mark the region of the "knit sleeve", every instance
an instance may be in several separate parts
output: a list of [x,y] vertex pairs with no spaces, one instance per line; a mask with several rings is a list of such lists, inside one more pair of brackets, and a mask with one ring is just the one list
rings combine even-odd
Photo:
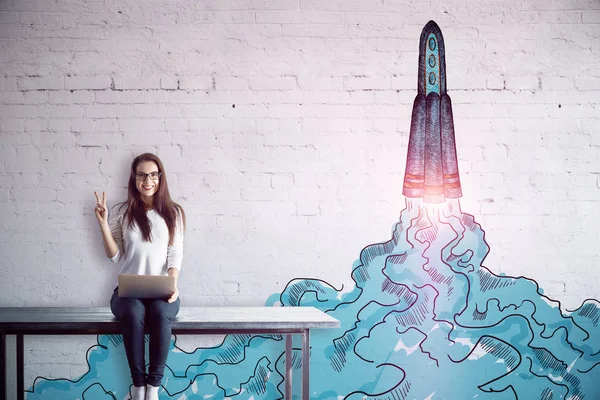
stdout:
[[173,239],[172,245],[168,246],[167,251],[167,270],[170,268],[175,268],[181,270],[182,261],[183,257],[183,249],[184,245],[183,241],[184,237],[184,226],[182,214],[178,209],[177,216],[177,221]]
[[111,258],[110,258],[113,263],[117,263],[121,257],[124,252],[123,247],[123,236],[122,229],[123,219],[124,213],[120,212],[115,205],[111,211],[109,218],[109,226],[112,236],[115,241],[117,245],[117,253]]

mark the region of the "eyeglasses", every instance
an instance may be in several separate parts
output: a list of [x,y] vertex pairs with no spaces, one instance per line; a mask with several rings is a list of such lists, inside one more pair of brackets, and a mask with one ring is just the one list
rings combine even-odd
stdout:
[[157,181],[162,174],[163,173],[155,171],[147,174],[142,172],[138,172],[134,174],[135,177],[137,181],[145,181],[147,176],[150,180],[155,181]]

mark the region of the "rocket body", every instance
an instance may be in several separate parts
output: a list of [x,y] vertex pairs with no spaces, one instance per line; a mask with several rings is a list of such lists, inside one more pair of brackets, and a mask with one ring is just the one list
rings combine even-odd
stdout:
[[423,29],[420,40],[418,90],[413,107],[403,191],[404,196],[412,198],[421,198],[427,203],[442,203],[449,198],[458,198],[462,196],[457,160],[454,129],[451,100],[446,91],[446,79],[444,45],[442,34],[436,23],[431,20]]

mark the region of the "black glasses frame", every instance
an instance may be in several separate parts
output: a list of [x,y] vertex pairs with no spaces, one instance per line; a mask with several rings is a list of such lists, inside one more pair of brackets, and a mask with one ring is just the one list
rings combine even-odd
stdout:
[[[149,173],[137,172],[132,176],[138,181],[145,181],[147,177],[148,178],[153,181],[157,181],[162,176],[162,172],[153,172]],[[155,175],[156,177],[157,178],[153,179],[152,175]]]

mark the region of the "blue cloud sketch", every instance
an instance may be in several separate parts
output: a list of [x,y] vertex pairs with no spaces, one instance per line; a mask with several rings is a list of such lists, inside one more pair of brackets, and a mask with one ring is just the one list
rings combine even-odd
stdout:
[[[320,279],[296,279],[266,301],[267,306],[314,306],[340,320],[341,328],[313,331],[311,338],[311,399],[429,399],[491,399],[590,400],[600,398],[600,303],[594,299],[587,300],[576,310],[564,311],[558,302],[547,297],[533,279],[495,275],[482,264],[489,251],[484,232],[471,214],[461,213],[458,200],[449,200],[442,205],[429,205],[417,199],[408,199],[389,241],[369,245],[363,249],[351,272],[355,287],[338,289]],[[184,352],[173,340],[160,399],[221,399],[270,400],[283,398],[284,342],[281,335],[227,335],[219,346]],[[125,399],[131,383],[120,335],[98,335],[98,342],[86,353],[90,370],[76,380],[37,378],[29,389],[27,399]],[[300,381],[301,358],[298,341],[293,354],[294,380]]]

